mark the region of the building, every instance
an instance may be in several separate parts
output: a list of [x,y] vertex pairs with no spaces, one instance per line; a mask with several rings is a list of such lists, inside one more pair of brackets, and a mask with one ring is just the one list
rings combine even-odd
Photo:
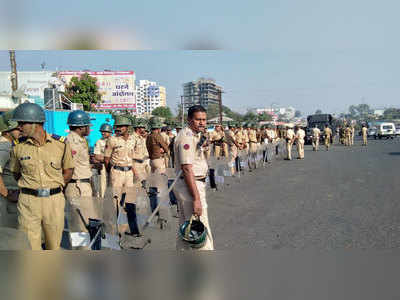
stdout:
[[255,109],[255,113],[257,114],[261,114],[265,113],[270,114],[274,117],[278,117],[283,116],[283,118],[288,119],[293,119],[295,116],[295,108],[291,107],[277,107],[271,108],[273,107],[269,108],[261,108]]
[[219,103],[222,91],[222,87],[218,86],[213,79],[200,78],[196,81],[194,81],[183,84],[183,96],[184,106],[186,110],[191,106],[196,105],[201,105],[207,109],[209,104],[212,103],[218,104]]
[[136,93],[137,115],[150,115],[155,108],[160,107],[166,107],[166,91],[165,87],[159,85],[155,82],[147,80],[139,80],[139,84],[136,87]]
[[[44,105],[44,90],[56,84],[58,80],[55,76],[55,72],[51,71],[18,71],[17,75],[18,83],[18,89],[23,95],[21,98],[22,101],[27,101],[38,104],[42,106]],[[0,110],[10,109],[15,107],[17,104],[12,101],[11,96],[12,93],[10,77],[11,73],[8,71],[0,71]]]

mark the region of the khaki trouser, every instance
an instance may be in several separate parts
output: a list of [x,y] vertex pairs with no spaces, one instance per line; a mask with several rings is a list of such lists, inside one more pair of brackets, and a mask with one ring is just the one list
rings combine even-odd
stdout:
[[104,198],[105,193],[107,188],[108,180],[108,174],[104,166],[100,172],[100,197],[103,198]]
[[319,145],[319,138],[312,138],[312,143],[313,149],[314,151],[318,151]]
[[165,165],[164,158],[158,158],[160,159],[156,159],[150,160],[151,172],[154,173],[157,171],[161,174],[164,174],[166,171]]
[[235,160],[238,154],[238,150],[236,146],[234,145],[232,146],[230,146],[230,162],[229,160],[231,167],[232,165],[231,169],[231,173],[234,174],[235,172]]
[[[100,212],[98,210],[99,206],[94,202],[95,200],[92,195],[92,189],[90,183],[80,182],[74,183],[68,183],[68,184],[65,190],[65,198],[66,196],[68,210],[71,210],[70,204],[80,209],[82,215],[87,223],[89,222],[89,218],[93,218],[97,219],[101,218]],[[69,224],[71,232],[87,232],[87,229],[85,227],[78,214],[76,213],[74,208],[72,208],[69,221],[72,224]]]
[[345,137],[345,144],[346,146],[350,146],[351,144],[351,136],[349,135]]
[[10,202],[7,198],[0,196],[0,227],[5,227],[17,229],[18,227],[17,203]]
[[46,249],[51,250],[58,250],[60,247],[61,240],[64,227],[64,215],[65,199],[63,193],[59,193],[48,197],[38,197],[22,193],[20,193],[17,206],[19,215],[18,216],[19,229],[25,232],[31,245],[32,250],[42,250],[42,243],[41,234],[43,230],[46,245]]
[[292,150],[292,141],[287,141],[286,144],[287,155],[287,159],[291,160],[292,158],[291,154]]
[[326,137],[325,138],[325,142],[326,150],[329,150],[330,144],[330,136]]
[[142,163],[134,161],[133,164],[133,166],[137,174],[139,181],[145,180],[148,176],[148,173],[146,169],[146,163],[144,162]]
[[164,158],[164,164],[166,170],[169,166],[169,162],[170,158],[169,155],[165,155]]
[[[179,233],[177,234],[176,247],[177,250],[214,250],[212,233],[210,227],[208,219],[208,207],[206,199],[206,183],[199,181],[195,181],[200,196],[200,200],[202,205],[202,215],[200,219],[207,229],[208,233],[207,239],[205,244],[202,248],[198,249],[192,248],[180,238]],[[179,215],[179,225],[182,225],[186,221],[190,219],[193,213],[193,199],[185,182],[183,179],[178,179],[178,180],[173,190],[176,197],[178,201]]]
[[363,135],[363,145],[367,145],[367,135]]
[[304,158],[304,141],[300,141],[298,140],[296,144],[299,157],[297,158],[302,158],[300,159]]
[[220,146],[214,145],[214,156],[218,158],[219,157],[221,156],[221,151],[222,147]]

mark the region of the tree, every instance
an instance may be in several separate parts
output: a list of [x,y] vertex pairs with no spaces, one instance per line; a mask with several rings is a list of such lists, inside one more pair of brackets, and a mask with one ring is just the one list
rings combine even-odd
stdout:
[[400,119],[400,109],[393,108],[389,108],[384,111],[384,119],[391,120],[396,119]]
[[316,114],[322,114],[322,110],[318,109],[317,109],[315,113]]
[[351,105],[349,108],[349,113],[352,118],[359,119],[364,119],[368,118],[369,114],[373,113],[372,112],[372,111],[368,104],[360,104],[358,105]]
[[261,113],[263,114],[259,114],[257,117],[259,122],[260,121],[270,121],[272,120],[272,116],[271,115],[266,113]]
[[296,110],[295,113],[295,117],[297,118],[301,117],[302,114],[300,110]]
[[97,83],[96,85],[97,79],[92,77],[87,73],[83,73],[80,77],[72,77],[70,82],[66,86],[65,91],[65,95],[74,103],[83,103],[84,110],[88,111],[95,110],[92,105],[93,104],[95,105],[100,102],[101,98],[101,94],[99,93]]
[[258,118],[258,116],[254,113],[251,111],[247,111],[247,112],[243,117],[243,121],[248,122],[257,122]]
[[154,116],[162,117],[163,118],[168,119],[172,119],[173,117],[173,115],[169,107],[158,107],[154,109],[151,114]]

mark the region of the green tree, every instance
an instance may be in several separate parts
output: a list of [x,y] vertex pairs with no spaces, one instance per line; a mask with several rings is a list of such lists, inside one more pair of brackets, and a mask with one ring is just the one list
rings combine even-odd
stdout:
[[300,110],[296,110],[295,113],[295,117],[297,118],[301,117],[302,114]]
[[247,112],[243,117],[243,121],[248,122],[256,122],[258,120],[258,116],[254,113],[251,111],[247,111]]
[[321,109],[317,109],[315,113],[316,114],[322,114],[322,110]]
[[152,115],[155,116],[161,117],[167,119],[172,119],[173,117],[173,115],[169,107],[157,107],[152,111]]
[[266,113],[261,113],[263,114],[259,114],[257,117],[258,121],[270,121],[272,120],[272,116],[271,115]]
[[83,103],[84,110],[88,111],[95,110],[94,106],[100,102],[101,98],[101,94],[99,93],[97,83],[96,85],[97,79],[92,77],[87,73],[83,73],[80,77],[72,77],[70,82],[66,86],[65,90],[65,94],[72,102],[77,103]]
[[393,108],[389,108],[384,111],[384,119],[391,120],[396,119],[400,119],[400,109]]

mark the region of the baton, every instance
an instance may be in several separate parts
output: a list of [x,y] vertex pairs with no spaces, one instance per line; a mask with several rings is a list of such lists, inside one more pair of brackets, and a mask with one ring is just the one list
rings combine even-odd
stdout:
[[[166,201],[160,201],[159,203],[152,213],[146,221],[141,230],[143,232],[149,225],[152,220],[159,210],[161,206],[162,203]],[[167,195],[171,192],[173,188],[180,176],[182,172],[182,170],[180,170],[176,176],[176,177],[168,189],[166,193]],[[169,199],[168,200],[169,202]]]

